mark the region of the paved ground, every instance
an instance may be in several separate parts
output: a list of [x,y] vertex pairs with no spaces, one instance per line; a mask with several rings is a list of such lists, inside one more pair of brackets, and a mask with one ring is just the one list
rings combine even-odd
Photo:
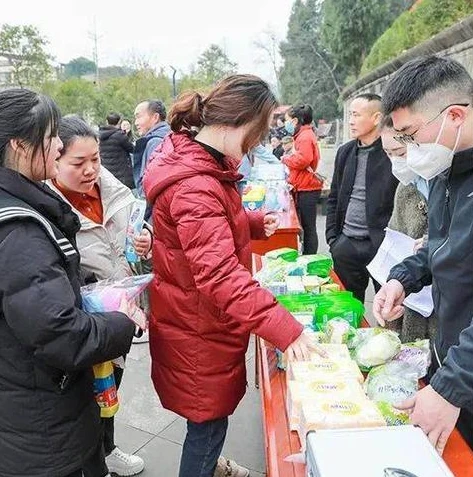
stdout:
[[[120,392],[121,408],[116,418],[116,442],[124,451],[138,454],[145,459],[146,467],[141,477],[175,477],[177,473],[181,448],[185,435],[185,420],[162,408],[150,380],[150,361],[148,344],[134,344],[127,360],[127,367]],[[223,453],[251,469],[251,477],[261,477],[265,475],[265,464],[259,391],[254,388],[254,345],[251,341],[247,357],[248,380],[249,384],[246,395],[230,422],[229,432]],[[322,149],[323,160],[319,171],[331,177],[333,169],[334,149]],[[327,252],[327,247],[324,237],[325,217],[318,217],[318,227],[321,252]],[[373,291],[369,290],[366,306],[369,320]]]

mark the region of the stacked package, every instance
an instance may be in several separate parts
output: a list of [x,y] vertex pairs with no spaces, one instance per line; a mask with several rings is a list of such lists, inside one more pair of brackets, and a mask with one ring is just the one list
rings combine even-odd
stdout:
[[347,345],[321,344],[321,348],[325,350],[327,357],[314,354],[309,361],[289,361],[287,368],[287,414],[291,430],[298,432],[303,447],[305,447],[305,438],[308,432],[323,429],[373,427],[386,426],[386,422],[376,404],[368,399],[362,387],[364,378],[355,361],[351,360]]

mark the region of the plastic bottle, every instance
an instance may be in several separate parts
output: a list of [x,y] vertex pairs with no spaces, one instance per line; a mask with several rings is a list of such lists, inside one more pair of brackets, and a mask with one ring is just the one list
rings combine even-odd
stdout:
[[137,199],[134,204],[131,212],[127,229],[126,239],[125,244],[125,254],[126,260],[130,263],[137,263],[140,261],[140,257],[138,256],[134,247],[133,242],[135,236],[140,234],[143,228],[144,221],[144,217],[146,210],[146,201],[141,199]]
[[94,392],[96,401],[100,408],[101,417],[113,417],[119,409],[119,405],[114,373],[113,365],[111,361],[107,361],[93,366],[94,378],[95,376],[94,385]]

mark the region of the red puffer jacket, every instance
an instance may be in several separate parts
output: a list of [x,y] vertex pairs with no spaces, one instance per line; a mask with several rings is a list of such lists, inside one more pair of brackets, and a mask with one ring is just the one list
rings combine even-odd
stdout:
[[289,175],[288,182],[294,187],[295,191],[308,191],[321,190],[323,187],[323,182],[314,175],[317,169],[320,158],[320,154],[316,136],[310,124],[302,126],[294,137],[294,153],[286,157],[283,157],[282,161],[289,169]]
[[251,262],[250,237],[262,238],[264,231],[262,214],[246,214],[235,184],[241,178],[232,162],[224,159],[229,169],[224,170],[210,154],[185,133],[169,135],[155,153],[144,177],[144,187],[148,201],[153,205],[153,225],[154,229],[153,258],[155,279],[150,288],[151,301],[150,344],[152,360],[152,379],[163,406],[195,422],[202,422],[231,415],[244,394],[246,385],[245,353],[247,349],[250,333],[255,333],[284,350],[300,335],[302,328],[289,313],[279,306],[269,292],[261,288],[253,279],[249,270]]

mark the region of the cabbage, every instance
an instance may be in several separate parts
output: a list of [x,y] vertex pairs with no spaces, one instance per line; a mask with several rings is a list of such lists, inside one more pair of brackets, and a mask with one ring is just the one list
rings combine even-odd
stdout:
[[368,369],[383,364],[392,359],[401,350],[401,342],[397,334],[392,331],[379,328],[375,328],[373,333],[360,343],[355,350],[355,360],[361,368]]

